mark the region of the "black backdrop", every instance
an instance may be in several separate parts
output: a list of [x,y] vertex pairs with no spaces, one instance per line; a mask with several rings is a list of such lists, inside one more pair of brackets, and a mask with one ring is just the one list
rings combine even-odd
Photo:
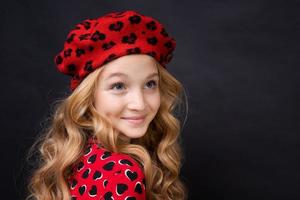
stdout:
[[174,35],[177,41],[175,56],[169,65],[169,69],[185,86],[189,102],[189,113],[182,134],[185,156],[185,160],[183,164],[182,175],[190,190],[190,199],[226,199],[230,200],[241,199],[300,199],[300,177],[299,95],[300,11],[299,1],[262,0],[236,1],[187,0],[183,1],[159,0],[146,1],[136,0],[127,1],[81,0],[68,1],[64,0],[9,0],[1,3],[1,41],[0,45],[1,65],[0,69],[1,83],[1,134],[0,138],[1,158],[1,199],[23,199],[29,167],[25,160],[26,153],[39,131],[55,100],[65,95],[68,91],[69,78],[56,72],[53,56],[60,50],[68,32],[75,24],[87,18],[93,18],[115,10],[133,9],[156,18],[164,24],[170,34]]

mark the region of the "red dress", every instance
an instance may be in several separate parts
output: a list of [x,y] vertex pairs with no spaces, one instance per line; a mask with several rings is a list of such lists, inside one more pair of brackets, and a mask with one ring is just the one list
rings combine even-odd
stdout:
[[133,159],[129,155],[118,153],[109,152],[101,146],[92,140],[89,141],[84,154],[80,159],[79,163],[74,166],[72,174],[68,180],[71,197],[71,200],[142,200],[146,200],[144,172],[138,162]]

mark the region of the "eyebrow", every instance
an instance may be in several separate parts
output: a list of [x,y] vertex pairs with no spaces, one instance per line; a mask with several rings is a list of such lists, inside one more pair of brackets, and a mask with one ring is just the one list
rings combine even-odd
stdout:
[[[113,77],[118,76],[122,76],[128,78],[128,75],[120,72],[116,72],[111,74],[104,80],[107,80]],[[151,74],[147,77],[148,78],[146,79],[151,78],[155,76],[158,76],[158,73],[155,72]]]

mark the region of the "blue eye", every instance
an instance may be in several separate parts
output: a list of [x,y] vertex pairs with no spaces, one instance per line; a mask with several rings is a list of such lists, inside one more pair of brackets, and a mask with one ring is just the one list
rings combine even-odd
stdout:
[[[112,84],[110,88],[110,89],[115,90],[121,90],[125,88],[125,84],[121,82],[117,82],[113,84]],[[157,85],[156,81],[152,80],[148,82],[147,82],[146,86],[151,89],[155,89]]]
[[148,84],[151,83],[153,84],[149,84],[153,86],[151,87],[154,88],[157,86],[157,83],[153,80],[150,81],[146,84],[150,85]]
[[118,83],[114,83],[111,87],[111,89],[117,88],[115,89],[119,90],[121,85],[121,87],[122,87],[125,85],[121,82],[116,82]]

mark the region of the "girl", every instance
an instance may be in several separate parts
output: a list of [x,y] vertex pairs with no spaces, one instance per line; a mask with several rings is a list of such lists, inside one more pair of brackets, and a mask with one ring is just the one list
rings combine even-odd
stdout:
[[65,200],[110,199],[117,200],[172,199],[178,200],[187,198],[185,186],[179,177],[182,164],[182,153],[179,141],[180,122],[175,115],[175,110],[181,101],[184,90],[182,84],[169,74],[165,65],[171,60],[176,44],[174,38],[170,37],[161,23],[154,19],[131,10],[126,11],[110,13],[96,19],[88,19],[79,24],[69,33],[63,50],[54,57],[59,71],[72,77],[71,82],[72,93],[58,104],[49,127],[34,145],[39,149],[40,161],[30,180],[28,199],[45,200]]

